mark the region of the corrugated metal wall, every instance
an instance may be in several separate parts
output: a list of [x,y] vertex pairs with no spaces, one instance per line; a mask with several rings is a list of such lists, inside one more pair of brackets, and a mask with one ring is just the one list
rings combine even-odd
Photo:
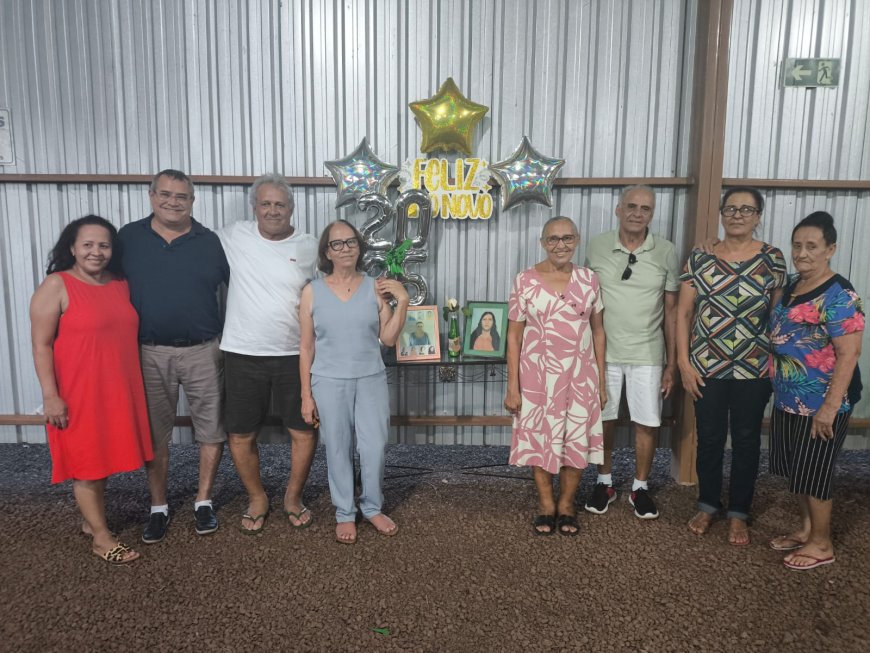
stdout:
[[[724,176],[752,178],[870,180],[870,4],[862,0],[736,0],[732,22],[727,123],[725,143]],[[765,240],[779,246],[788,256],[791,231],[799,220],[815,210],[826,210],[834,216],[838,232],[838,250],[831,264],[836,271],[850,279],[860,295],[870,305],[870,192],[836,192],[778,190],[765,193],[768,204],[763,230]],[[829,58],[841,59],[841,78],[838,88],[784,88],[781,83],[785,58]],[[867,376],[870,369],[870,337],[865,335],[861,366]],[[857,406],[855,416],[870,417],[870,400],[866,399]]]
[[[691,71],[685,26],[694,24],[693,6],[677,0],[638,3],[433,0],[429,2],[154,2],[7,2],[3,23],[3,76],[0,104],[13,109],[18,163],[4,172],[59,173],[150,173],[171,165],[195,174],[256,175],[274,168],[290,176],[324,175],[323,161],[345,155],[366,135],[378,155],[394,164],[417,155],[421,135],[407,103],[431,96],[449,75],[469,98],[492,107],[476,134],[475,153],[492,161],[508,156],[526,133],[541,152],[567,159],[563,176],[671,176],[685,173],[687,78]],[[0,393],[0,412],[31,412],[41,401],[31,366],[26,301],[42,277],[44,255],[64,222],[93,210],[121,224],[146,214],[148,204],[143,186],[1,186],[4,325],[0,329],[0,369],[11,369],[13,382]],[[435,303],[444,298],[506,300],[512,275],[541,257],[536,241],[542,222],[559,212],[579,218],[586,237],[613,226],[613,190],[557,191],[554,209],[524,206],[485,222],[437,221],[430,239],[430,260],[425,269]],[[476,384],[424,384],[418,394],[398,394],[399,409],[410,414],[500,411],[503,386],[486,392]],[[249,214],[241,187],[197,188],[196,217],[216,228]],[[335,211],[333,190],[309,187],[298,191],[296,218],[300,227],[314,234],[339,214],[359,220],[350,209]],[[665,191],[660,199],[660,229],[672,234],[684,193]],[[454,437],[459,442],[506,442],[507,429],[469,430]],[[402,433],[404,439],[454,442],[452,428],[426,434]],[[40,429],[18,429],[11,438],[41,439]]]
[[[594,1],[453,0],[407,1],[320,0],[288,1],[3,0],[0,39],[0,105],[12,109],[17,164],[1,168],[4,173],[108,173],[149,174],[169,166],[204,175],[255,175],[275,169],[289,176],[325,175],[323,161],[346,155],[366,136],[381,159],[397,164],[418,154],[421,134],[407,103],[429,97],[451,75],[468,98],[491,107],[475,136],[475,154],[493,161],[509,156],[525,133],[542,153],[567,159],[562,177],[681,176],[686,174],[696,0]],[[145,186],[0,184],[0,373],[11,381],[0,384],[0,413],[31,413],[41,401],[30,358],[27,301],[42,277],[46,253],[64,222],[92,210],[122,225],[149,212]],[[541,224],[553,214],[577,217],[584,240],[614,226],[615,189],[561,189],[555,193],[554,207],[521,207],[483,222],[436,221],[430,237],[430,261],[424,266],[434,304],[450,295],[465,300],[506,300],[512,275],[541,257],[536,240]],[[396,410],[409,414],[499,413],[503,389],[498,376],[467,384],[424,383],[398,392]],[[214,229],[250,214],[242,186],[197,187],[196,217]],[[335,210],[332,188],[297,188],[296,222],[304,230],[316,234],[334,217],[362,218],[350,209]],[[779,13],[737,1],[733,39],[747,52],[769,36],[757,32],[762,14],[784,31],[797,18],[787,2]],[[407,441],[502,443],[509,441],[508,429],[404,429],[397,435]],[[654,229],[681,244],[686,191],[661,190]],[[792,219],[785,192],[767,216],[772,241],[783,246],[776,229]],[[42,429],[0,427],[0,441],[42,441]],[[735,161],[760,158],[760,152],[745,157],[746,144],[727,153],[726,176],[747,174]],[[868,50],[870,29],[851,30],[846,58]],[[745,83],[735,52],[732,48],[732,86]],[[731,118],[728,142],[747,140]],[[865,98],[869,73],[853,66],[857,86],[863,80]],[[847,7],[854,21],[860,2],[824,2]]]

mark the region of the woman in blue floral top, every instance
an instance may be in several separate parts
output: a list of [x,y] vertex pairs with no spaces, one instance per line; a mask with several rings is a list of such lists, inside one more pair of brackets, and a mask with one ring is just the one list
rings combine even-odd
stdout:
[[724,193],[720,207],[724,238],[714,245],[711,253],[699,250],[693,251],[680,278],[681,284],[677,314],[677,357],[684,389],[694,400],[697,434],[698,513],[687,524],[692,533],[703,535],[722,512],[723,461],[727,436],[731,436],[731,468],[727,514],[729,522],[728,543],[741,547],[750,543],[748,525],[760,457],[761,425],[770,396],[768,320],[770,308],[778,299],[786,278],[785,260],[780,250],[754,238],[764,206],[762,194],[751,188],[731,188]]
[[780,303],[776,305],[770,319],[773,363],[774,408],[771,423],[771,473],[788,477],[790,491],[797,494],[801,519],[800,527],[792,533],[774,538],[769,544],[774,550],[791,552],[783,558],[785,566],[794,570],[809,570],[835,561],[830,532],[832,478],[835,461],[845,439],[853,404],[860,396],[860,378],[857,372],[857,361],[860,355],[864,318],[862,303],[849,281],[832,271],[829,262],[835,251],[837,236],[832,217],[825,212],[816,212],[803,219],[792,233],[792,259],[798,273],[787,286]]

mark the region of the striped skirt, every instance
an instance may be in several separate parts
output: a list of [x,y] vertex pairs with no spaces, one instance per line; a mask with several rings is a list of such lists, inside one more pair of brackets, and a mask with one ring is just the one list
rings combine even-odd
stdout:
[[792,493],[807,495],[824,501],[831,498],[834,465],[845,440],[851,411],[838,413],[833,424],[833,438],[827,440],[819,437],[814,438],[810,437],[813,417],[789,413],[774,407],[771,419],[770,473],[789,478],[789,489]]

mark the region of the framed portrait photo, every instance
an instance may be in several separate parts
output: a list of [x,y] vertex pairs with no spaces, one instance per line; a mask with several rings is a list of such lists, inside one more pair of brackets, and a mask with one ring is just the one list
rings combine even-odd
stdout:
[[466,307],[470,312],[466,320],[462,352],[463,356],[499,358],[504,358],[506,349],[506,335],[508,320],[508,304],[504,302],[481,302],[473,301],[467,303]]
[[398,362],[414,362],[432,360],[440,360],[441,355],[438,306],[417,306],[409,307],[405,323],[396,346],[396,356]]

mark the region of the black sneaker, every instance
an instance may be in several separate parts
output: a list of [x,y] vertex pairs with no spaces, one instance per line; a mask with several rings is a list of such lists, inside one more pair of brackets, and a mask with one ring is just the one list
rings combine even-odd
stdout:
[[215,532],[218,528],[218,521],[215,513],[211,505],[203,505],[195,510],[195,530],[198,535],[206,535]]
[[596,483],[589,499],[585,505],[585,510],[597,514],[603,514],[607,512],[609,506],[617,497],[617,492],[610,486],[603,483]]
[[143,533],[142,541],[147,544],[151,544],[160,542],[165,538],[170,519],[169,515],[159,512],[155,512],[150,515],[149,521]]
[[647,490],[641,488],[630,493],[629,502],[634,509],[634,515],[641,519],[655,519],[659,517],[658,511]]

